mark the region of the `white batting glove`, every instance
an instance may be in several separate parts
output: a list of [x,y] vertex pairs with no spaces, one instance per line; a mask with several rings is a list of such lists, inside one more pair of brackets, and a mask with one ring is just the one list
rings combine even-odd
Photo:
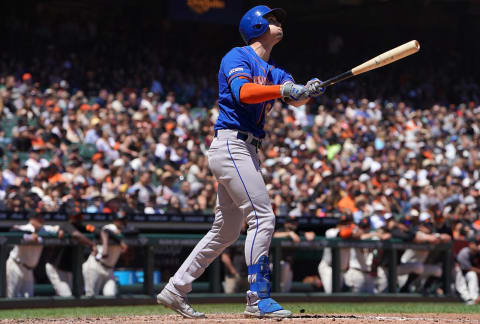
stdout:
[[324,93],[326,89],[320,86],[322,81],[317,78],[314,78],[307,82],[308,83],[304,86],[307,90],[309,97],[316,97]]
[[297,101],[306,99],[310,96],[309,95],[305,86],[297,84],[295,84],[292,82],[287,82],[282,85],[281,86],[281,94],[284,99],[288,99],[290,100]]

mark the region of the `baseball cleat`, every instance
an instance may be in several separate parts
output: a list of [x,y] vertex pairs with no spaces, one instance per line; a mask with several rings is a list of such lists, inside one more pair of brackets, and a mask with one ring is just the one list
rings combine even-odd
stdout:
[[265,317],[274,318],[287,318],[292,316],[292,312],[288,310],[283,309],[276,301],[271,298],[261,299],[257,305],[247,305],[245,310],[244,315],[248,317],[254,317],[261,318]]
[[171,292],[164,288],[157,296],[157,302],[165,307],[170,309],[176,312],[181,315],[185,318],[193,318],[191,319],[200,318],[205,318],[205,314],[200,312],[195,311],[188,303],[186,297],[182,297],[175,294]]

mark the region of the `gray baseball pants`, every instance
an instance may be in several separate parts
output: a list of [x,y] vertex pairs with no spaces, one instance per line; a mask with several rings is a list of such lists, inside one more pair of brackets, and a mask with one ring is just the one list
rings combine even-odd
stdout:
[[180,296],[184,296],[191,291],[193,281],[203,274],[208,265],[228,247],[237,240],[240,234],[242,223],[246,217],[248,228],[245,246],[245,258],[248,265],[255,264],[262,255],[268,255],[271,240],[275,225],[275,218],[268,193],[260,169],[260,164],[255,146],[248,143],[252,135],[245,141],[237,139],[237,131],[229,130],[219,130],[208,151],[208,160],[210,169],[218,181],[217,201],[215,211],[215,219],[211,229],[196,246],[166,286],[168,290]]

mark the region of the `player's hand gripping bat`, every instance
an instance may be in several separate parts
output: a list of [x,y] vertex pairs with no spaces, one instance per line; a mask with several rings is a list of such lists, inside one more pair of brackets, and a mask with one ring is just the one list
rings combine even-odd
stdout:
[[414,40],[406,43],[381,54],[363,63],[348,71],[322,82],[320,86],[324,88],[337,83],[344,80],[356,75],[378,68],[396,61],[415,53],[419,51],[420,45],[418,41]]

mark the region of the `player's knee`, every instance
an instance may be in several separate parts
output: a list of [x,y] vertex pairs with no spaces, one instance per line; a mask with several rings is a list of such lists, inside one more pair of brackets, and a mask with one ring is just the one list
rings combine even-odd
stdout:
[[226,236],[222,236],[223,245],[224,244],[229,246],[235,242],[236,242],[240,235],[240,230],[237,231],[232,233],[228,233]]
[[251,200],[245,206],[245,212],[248,217],[263,219],[268,219],[273,218],[273,222],[275,218],[271,203],[270,198],[267,192],[265,192],[251,197]]
[[216,241],[225,244],[231,244],[237,240],[240,234],[242,225],[242,220],[239,216],[239,220],[230,220],[226,222],[223,218],[216,219],[210,231],[212,233],[216,236]]
[[248,225],[249,229],[254,229],[258,227],[259,230],[270,232],[272,235],[275,228],[275,216],[272,211],[272,213],[270,214],[254,215],[253,217],[249,217],[248,221]]

